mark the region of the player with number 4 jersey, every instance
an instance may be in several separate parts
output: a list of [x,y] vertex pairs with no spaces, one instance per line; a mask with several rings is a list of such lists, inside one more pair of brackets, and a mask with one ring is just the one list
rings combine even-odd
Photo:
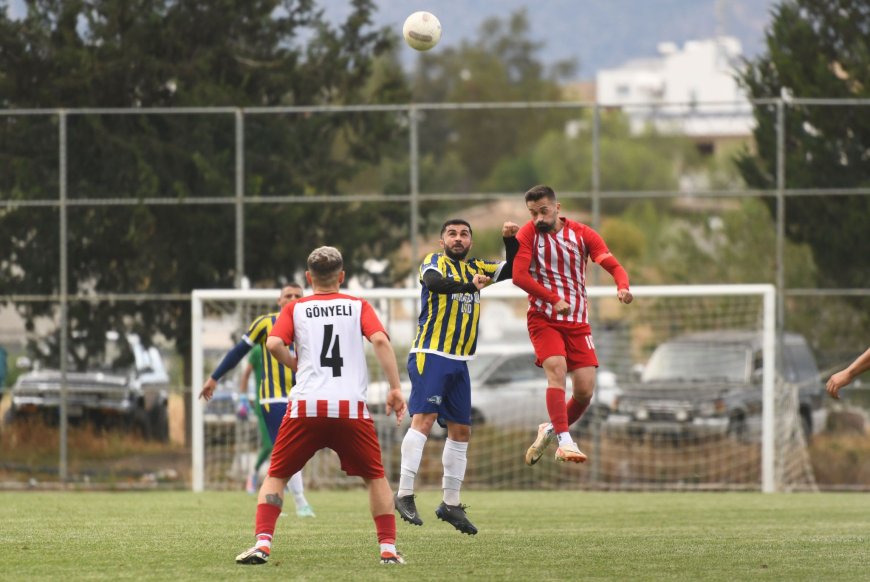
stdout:
[[[391,489],[385,477],[377,434],[366,404],[368,376],[364,347],[364,338],[371,342],[377,359],[391,387],[386,399],[386,413],[396,412],[397,423],[401,422],[405,409],[395,355],[388,336],[370,304],[364,300],[338,292],[344,276],[342,255],[334,247],[319,247],[308,256],[306,276],[313,289],[313,295],[292,302],[284,306],[266,342],[267,349],[284,365],[296,371],[296,383],[274,447],[268,474],[259,491],[255,527],[256,544],[235,558],[239,564],[264,564],[270,556],[272,538],[283,503],[283,490],[288,480],[320,449],[329,448],[336,452],[345,473],[362,477],[369,490],[370,510],[376,526],[381,564],[401,564],[404,560],[395,548],[396,528]],[[295,344],[295,357],[286,347]]]

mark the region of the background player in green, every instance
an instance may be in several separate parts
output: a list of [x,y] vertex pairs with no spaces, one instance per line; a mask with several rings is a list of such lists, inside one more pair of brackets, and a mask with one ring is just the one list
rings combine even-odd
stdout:
[[263,463],[268,460],[272,451],[272,443],[263,413],[260,408],[259,388],[264,378],[263,359],[263,348],[261,344],[257,344],[252,349],[247,358],[247,363],[241,377],[239,389],[242,395],[247,395],[251,372],[255,376],[254,405],[253,409],[258,421],[260,450],[254,464],[253,469],[246,482],[246,489],[248,493],[253,494],[257,492],[259,471]]
[[[258,386],[259,411],[263,415],[269,436],[269,444],[273,444],[287,407],[290,392],[295,380],[292,370],[284,366],[267,350],[262,350],[263,379]],[[205,382],[199,396],[207,401],[211,398],[220,378],[235,367],[252,349],[255,345],[263,345],[268,337],[279,314],[276,312],[263,315],[255,319],[235,347],[227,353],[215,370]],[[288,482],[295,501],[298,515],[302,517],[314,517],[314,513],[304,496],[302,473],[298,471]],[[303,297],[302,287],[296,283],[289,283],[282,288],[277,303],[281,308],[293,301]]]
[[440,244],[444,252],[429,253],[420,266],[421,306],[417,331],[408,359],[408,370],[412,385],[408,406],[413,421],[402,442],[401,472],[399,488],[394,500],[395,507],[403,520],[415,525],[422,525],[414,499],[414,482],[421,462],[423,450],[434,421],[448,428],[443,454],[443,501],[435,511],[438,518],[449,523],[462,533],[474,535],[478,529],[470,522],[460,501],[460,490],[467,464],[467,451],[471,430],[471,389],[467,361],[474,357],[477,342],[480,311],[480,289],[493,281],[497,282],[511,277],[513,258],[518,247],[515,235],[519,228],[515,223],[505,222],[502,230],[507,260],[498,262],[467,257],[472,245],[472,231],[469,223],[461,219],[450,219],[442,226]]

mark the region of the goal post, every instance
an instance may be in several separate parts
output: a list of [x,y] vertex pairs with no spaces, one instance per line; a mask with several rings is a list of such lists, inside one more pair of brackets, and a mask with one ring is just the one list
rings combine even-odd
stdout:
[[[479,410],[483,422],[475,423],[465,487],[485,488],[726,489],[753,489],[772,493],[811,477],[804,443],[795,437],[794,399],[783,392],[785,384],[776,376],[775,288],[771,285],[686,285],[633,287],[634,304],[619,305],[613,286],[587,287],[595,346],[601,363],[598,384],[603,387],[602,371],[612,375],[619,396],[605,406],[615,406],[624,391],[638,382],[637,369],[662,342],[697,331],[726,334],[745,329],[760,338],[761,370],[758,374],[761,408],[755,433],[750,422],[738,441],[727,435],[684,438],[665,447],[648,434],[646,442],[621,434],[616,413],[610,420],[586,413],[593,420],[571,427],[592,460],[577,471],[543,461],[531,469],[522,465],[522,455],[537,429],[524,402],[520,377],[535,372],[531,361],[495,383],[494,415],[488,408]],[[242,488],[258,446],[250,418],[234,418],[234,407],[217,412],[197,397],[206,376],[257,315],[277,311],[278,289],[252,290],[197,290],[192,293],[191,357],[192,371],[192,490]],[[483,361],[515,351],[531,350],[525,326],[526,294],[508,282],[482,290],[479,350]],[[370,301],[390,334],[403,372],[419,309],[420,289],[346,289],[347,293]],[[409,422],[396,429],[394,420],[375,414],[387,476],[393,481],[398,479],[401,440]],[[355,481],[343,478],[335,458],[323,450],[305,467],[306,484],[317,487],[348,486]],[[440,486],[440,457],[443,441],[432,431],[418,482],[431,488]],[[370,365],[372,411],[384,393],[378,365]],[[472,371],[472,404],[485,397],[486,387],[478,385]],[[545,385],[536,380],[534,402],[543,405]],[[238,390],[234,373],[225,390]]]

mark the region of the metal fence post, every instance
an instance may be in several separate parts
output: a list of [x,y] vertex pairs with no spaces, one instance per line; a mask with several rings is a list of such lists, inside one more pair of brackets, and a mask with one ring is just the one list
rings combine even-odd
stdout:
[[418,260],[419,244],[418,238],[419,220],[419,154],[418,131],[418,108],[414,105],[410,105],[408,110],[409,128],[409,153],[410,175],[410,234],[411,264]]
[[[593,107],[592,124],[592,145],[591,194],[592,226],[594,230],[600,231],[601,212],[600,185],[600,105],[596,102]],[[600,482],[601,434],[602,426],[594,416],[589,425],[593,428],[592,432],[593,440],[593,459],[590,478],[593,483]],[[599,284],[600,276],[599,269],[591,269],[592,276],[591,282],[594,287]],[[594,390],[593,395],[593,403],[596,410],[599,403],[599,390]],[[599,319],[596,310],[592,312],[593,324],[597,329]]]
[[67,245],[68,233],[67,198],[67,112],[60,109],[59,116],[59,271],[60,334],[59,341],[59,365],[61,381],[60,392],[59,421],[59,479],[63,484],[68,480],[68,385],[67,372],[68,364],[67,360],[68,342],[68,262]]
[[[781,98],[776,101],[776,200],[777,204],[776,221],[776,271],[775,275],[776,287],[776,319],[775,323],[776,337],[773,368],[776,378],[782,378],[783,342],[785,323],[785,269],[784,258],[785,236],[785,115],[785,102]],[[773,420],[776,416],[775,401],[772,396],[764,400],[764,415],[768,422],[763,422],[762,468],[768,470],[766,475],[763,469],[762,491],[773,492],[778,489],[782,472],[782,460],[775,453],[776,445],[775,441],[776,435],[766,436],[764,432],[773,430]],[[767,408],[773,408],[768,413]]]
[[244,234],[245,230],[244,219],[244,113],[242,109],[236,109],[235,114],[235,208],[236,235],[235,239],[236,245],[235,253],[236,259],[236,270],[233,284],[237,288],[241,288],[241,283],[244,276]]

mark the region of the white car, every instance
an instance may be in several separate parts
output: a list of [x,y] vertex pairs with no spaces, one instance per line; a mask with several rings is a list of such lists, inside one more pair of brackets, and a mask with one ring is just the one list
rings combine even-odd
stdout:
[[[546,404],[546,378],[544,370],[534,365],[535,357],[531,344],[485,344],[478,347],[476,357],[468,362],[472,391],[472,426],[489,425],[507,429],[525,429],[534,428],[548,419]],[[594,417],[604,419],[614,407],[620,393],[615,374],[599,367],[593,403],[578,424],[585,425]],[[386,384],[378,382],[369,387],[369,407],[381,425]],[[410,394],[410,384],[403,370],[403,392],[407,400]],[[444,433],[435,428],[432,436],[439,436]],[[395,422],[389,418],[386,423]]]

